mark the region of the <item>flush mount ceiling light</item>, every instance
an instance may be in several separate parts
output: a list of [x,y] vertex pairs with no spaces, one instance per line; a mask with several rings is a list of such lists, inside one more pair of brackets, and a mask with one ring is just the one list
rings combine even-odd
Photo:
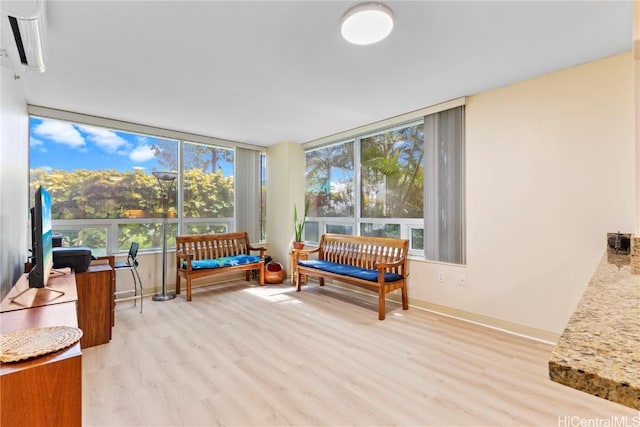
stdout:
[[393,29],[394,24],[393,19],[393,14],[390,8],[380,3],[370,2],[356,5],[347,11],[342,19],[341,26],[341,33],[344,39],[351,43],[358,45],[367,45],[376,43],[387,37]]

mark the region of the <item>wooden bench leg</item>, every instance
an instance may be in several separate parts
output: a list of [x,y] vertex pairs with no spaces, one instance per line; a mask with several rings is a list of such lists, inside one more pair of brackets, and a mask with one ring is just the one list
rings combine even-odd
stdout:
[[259,270],[259,284],[260,286],[264,286],[265,282],[264,275],[264,266],[263,264]]
[[297,287],[297,291],[300,292],[301,290],[301,275],[298,269],[296,267],[295,277],[294,275],[296,285]]
[[187,276],[187,296],[186,300],[189,301],[193,300],[192,299],[192,288],[191,277],[189,276]]
[[181,278],[179,273],[176,273],[176,294],[180,294],[181,290],[181,284],[180,282]]
[[402,302],[402,306],[403,310],[408,310],[409,308],[408,299],[406,282],[404,282],[402,287],[401,290]]
[[386,313],[385,302],[385,296],[384,289],[381,285],[379,288],[379,320],[384,320],[385,318]]

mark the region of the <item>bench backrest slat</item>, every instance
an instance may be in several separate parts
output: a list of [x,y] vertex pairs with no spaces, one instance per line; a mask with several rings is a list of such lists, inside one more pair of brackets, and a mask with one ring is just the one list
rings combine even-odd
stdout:
[[243,255],[250,255],[249,247],[250,245],[247,232],[235,232],[233,233],[224,233],[200,235],[185,235],[176,237],[176,252],[182,254],[192,254],[194,260],[213,259],[230,256]]
[[319,251],[318,258],[328,261],[360,267],[369,269],[373,269],[377,262],[384,262],[391,263],[402,259],[404,262],[401,266],[387,269],[388,271],[399,274],[403,274],[406,267],[406,258],[408,250],[408,239],[401,239],[331,234],[327,233],[322,235],[319,245]]

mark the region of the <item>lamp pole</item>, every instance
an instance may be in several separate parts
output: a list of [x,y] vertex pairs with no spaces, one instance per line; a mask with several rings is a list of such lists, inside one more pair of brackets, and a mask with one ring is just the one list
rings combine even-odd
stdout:
[[163,218],[162,229],[163,239],[162,262],[162,293],[156,294],[151,298],[155,301],[166,301],[176,297],[175,293],[167,293],[166,280],[166,265],[167,243],[167,233],[168,203],[170,192],[174,187],[177,177],[177,173],[170,171],[156,171],[152,173],[157,179],[161,190],[161,195],[163,199]]

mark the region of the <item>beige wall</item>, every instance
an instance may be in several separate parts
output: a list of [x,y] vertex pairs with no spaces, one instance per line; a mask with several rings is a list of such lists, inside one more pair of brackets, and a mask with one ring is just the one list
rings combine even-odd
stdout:
[[[8,66],[2,65],[0,75],[1,82],[0,91],[0,286],[0,297],[4,297],[22,272],[24,264],[27,260],[30,237],[28,233],[29,218],[28,213],[28,195],[26,191],[28,187],[28,118],[26,110],[26,104],[21,81],[14,79],[14,74]],[[2,58],[3,62],[8,58]]]
[[267,161],[267,228],[268,254],[281,263],[287,268],[288,258],[294,236],[293,221],[293,208],[294,202],[300,209],[304,204],[304,151],[301,145],[293,142],[284,142],[268,148]]
[[[463,268],[426,262],[411,262],[409,293],[412,302],[428,306],[445,306],[447,311],[543,338],[552,339],[562,331],[604,251],[606,233],[614,231],[631,232],[634,226],[633,64],[631,53],[626,53],[470,97],[466,106],[467,204],[467,266]],[[466,286],[457,285],[459,274],[466,274]],[[436,279],[439,271],[445,272],[445,283],[439,283]]]

